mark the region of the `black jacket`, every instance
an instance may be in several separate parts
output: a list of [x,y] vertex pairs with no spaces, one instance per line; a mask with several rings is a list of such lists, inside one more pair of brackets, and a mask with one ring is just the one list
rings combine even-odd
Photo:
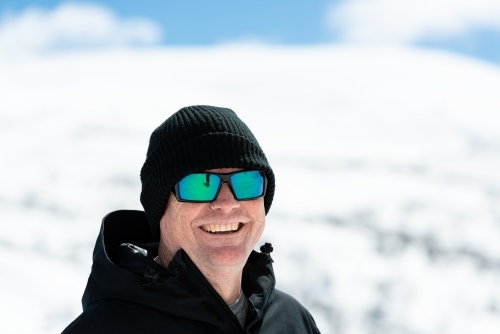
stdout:
[[236,317],[184,251],[178,251],[166,270],[152,259],[157,255],[158,243],[152,241],[144,212],[123,210],[110,213],[104,218],[99,236],[94,250],[92,270],[82,299],[83,313],[64,330],[63,334],[90,333],[180,333],[184,334],[199,333],[320,333],[312,317],[306,309],[290,296],[276,289],[271,257],[266,253],[252,252],[243,271],[242,288],[249,301],[249,310],[245,329],[242,329]]

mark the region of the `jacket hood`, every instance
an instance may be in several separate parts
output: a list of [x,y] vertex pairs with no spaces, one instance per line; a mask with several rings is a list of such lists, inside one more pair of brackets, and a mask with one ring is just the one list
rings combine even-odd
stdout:
[[[145,213],[141,211],[121,210],[108,214],[103,220],[100,232],[94,249],[92,270],[82,300],[84,310],[93,304],[105,299],[115,299],[142,305],[157,311],[186,319],[203,322],[229,333],[241,328],[238,321],[227,305],[183,250],[178,251],[166,269],[153,260],[157,255],[158,243],[152,238]],[[243,271],[242,288],[249,301],[250,322],[256,322],[264,312],[274,297],[275,280],[272,265],[272,260],[267,251],[260,253],[252,252]]]

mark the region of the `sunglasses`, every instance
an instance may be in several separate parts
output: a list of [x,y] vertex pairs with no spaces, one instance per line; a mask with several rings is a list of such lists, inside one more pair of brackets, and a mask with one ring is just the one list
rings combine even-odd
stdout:
[[216,198],[221,188],[223,183],[228,183],[231,191],[236,199],[240,201],[256,199],[264,196],[266,191],[267,184],[267,180],[264,172],[255,170],[245,170],[226,174],[207,172],[190,174],[186,176],[174,185],[174,194],[178,201],[183,202],[194,202],[198,203],[213,202]]

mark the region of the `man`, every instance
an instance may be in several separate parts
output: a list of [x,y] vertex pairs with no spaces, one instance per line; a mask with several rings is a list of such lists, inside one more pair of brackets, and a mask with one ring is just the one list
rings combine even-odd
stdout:
[[67,327],[63,333],[239,333],[320,333],[308,311],[293,298],[276,289],[270,254],[272,248],[270,244],[263,245],[260,253],[252,251],[264,231],[265,217],[272,203],[275,185],[274,174],[259,144],[247,126],[230,109],[207,106],[193,106],[181,109],[157,128],[151,136],[146,159],[141,171],[142,192],[140,197],[145,211],[117,211],[105,216],[94,251],[92,271],[82,299],[83,313]]

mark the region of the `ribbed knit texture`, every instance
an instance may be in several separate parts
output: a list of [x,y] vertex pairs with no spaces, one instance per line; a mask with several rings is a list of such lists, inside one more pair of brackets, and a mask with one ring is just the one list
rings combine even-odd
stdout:
[[168,198],[173,186],[185,176],[191,173],[217,168],[233,168],[256,169],[265,172],[268,182],[266,194],[264,198],[265,212],[268,213],[273,199],[275,187],[275,180],[274,175],[265,155],[253,134],[243,121],[230,109],[210,106],[192,106],[183,108],[163,122],[151,135],[146,160],[141,170],[141,176],[142,190],[140,198],[149,222],[152,236],[158,240],[160,235],[159,223],[168,204]]

